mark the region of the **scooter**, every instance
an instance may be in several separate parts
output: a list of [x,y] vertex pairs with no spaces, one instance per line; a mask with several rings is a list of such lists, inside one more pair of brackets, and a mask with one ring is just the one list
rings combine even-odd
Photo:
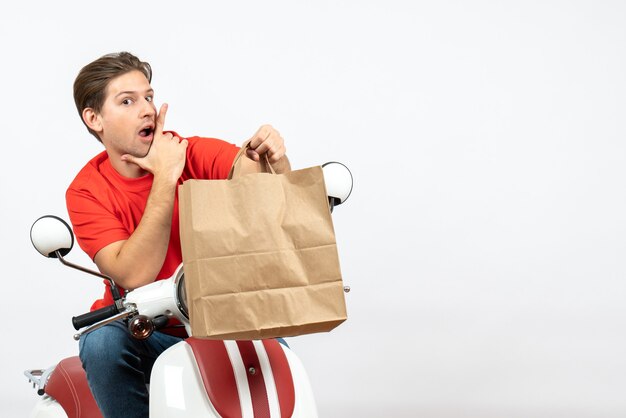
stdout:
[[[73,325],[78,332],[74,339],[114,321],[124,319],[132,336],[143,340],[172,319],[179,320],[190,337],[172,346],[159,356],[152,369],[149,387],[150,398],[149,409],[151,418],[225,417],[317,417],[317,409],[312,389],[304,365],[291,350],[276,340],[248,341],[229,341],[198,339],[191,334],[184,282],[185,278],[182,263],[170,279],[157,281],[120,295],[112,279],[100,273],[69,262],[64,258],[73,247],[74,239],[70,226],[59,217],[48,215],[37,219],[31,229],[31,240],[37,251],[46,257],[59,259],[64,265],[107,280],[113,293],[115,303],[110,306],[72,318]],[[102,416],[90,391],[80,359],[74,356],[62,360],[56,365],[47,369],[26,370],[25,375],[41,397],[31,413],[30,418],[96,418]],[[322,165],[331,211],[348,198],[352,190],[353,178],[347,167],[340,163],[333,162]]]

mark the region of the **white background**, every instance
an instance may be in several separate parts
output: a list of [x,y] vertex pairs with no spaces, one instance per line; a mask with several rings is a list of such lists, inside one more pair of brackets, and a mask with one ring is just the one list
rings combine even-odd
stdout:
[[[298,169],[336,159],[350,165],[356,181],[353,196],[334,216],[345,283],[353,286],[348,298],[349,320],[330,334],[291,338],[290,343],[308,368],[322,417],[622,417],[626,415],[626,268],[625,264],[626,164],[626,4],[618,1],[341,1],[185,2],[143,1],[55,2],[41,1],[3,2],[0,6],[0,112],[1,258],[3,270],[3,326],[0,362],[0,416],[25,417],[37,398],[22,375],[23,369],[45,367],[77,352],[70,317],[85,312],[102,291],[100,281],[39,256],[29,244],[29,227],[38,216],[50,213],[67,218],[63,193],[79,169],[102,148],[81,124],[72,100],[72,82],[81,66],[106,53],[128,49],[153,65],[157,103],[170,103],[166,126],[185,136],[199,134],[241,143],[263,123],[272,123],[284,136],[293,166]],[[68,258],[83,264],[91,263],[78,247]]]

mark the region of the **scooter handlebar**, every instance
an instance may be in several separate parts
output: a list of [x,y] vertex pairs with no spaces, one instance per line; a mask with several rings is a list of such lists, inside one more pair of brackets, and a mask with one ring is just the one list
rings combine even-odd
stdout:
[[78,330],[84,327],[92,325],[98,322],[111,317],[119,313],[118,307],[114,304],[100,309],[77,316],[72,318],[72,323],[75,329]]

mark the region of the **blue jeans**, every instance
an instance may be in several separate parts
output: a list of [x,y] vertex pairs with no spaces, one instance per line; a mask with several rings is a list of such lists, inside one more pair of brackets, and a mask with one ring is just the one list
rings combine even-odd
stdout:
[[123,321],[117,321],[96,330],[81,336],[79,343],[79,355],[86,373],[89,386],[100,410],[105,418],[123,417],[128,418],[147,418],[149,414],[149,398],[147,389],[145,384],[149,381],[151,370],[156,359],[163,351],[182,340],[182,338],[171,336],[157,331],[144,341],[133,339]]

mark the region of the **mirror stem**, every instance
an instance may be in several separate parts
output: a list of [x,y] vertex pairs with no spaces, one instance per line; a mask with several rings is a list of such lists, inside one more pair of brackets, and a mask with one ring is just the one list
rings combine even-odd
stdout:
[[60,252],[61,251],[56,250],[55,254],[62,264],[67,266],[78,270],[104,279],[109,282],[114,302],[121,299],[118,288],[115,284],[113,280],[109,277],[100,273],[93,271],[65,260]]

